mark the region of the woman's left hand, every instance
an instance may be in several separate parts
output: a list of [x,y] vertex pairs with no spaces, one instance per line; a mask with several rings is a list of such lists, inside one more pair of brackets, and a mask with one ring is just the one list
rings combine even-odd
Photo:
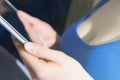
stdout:
[[29,36],[32,42],[42,45],[46,46],[47,47],[52,47],[56,49],[58,48],[58,46],[59,36],[53,28],[47,23],[41,20],[30,15],[29,14],[19,10],[18,12],[17,10],[17,14],[20,20],[23,24],[25,29]]

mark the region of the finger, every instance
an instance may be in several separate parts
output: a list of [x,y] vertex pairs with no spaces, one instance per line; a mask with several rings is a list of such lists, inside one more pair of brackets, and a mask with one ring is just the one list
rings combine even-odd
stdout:
[[[34,25],[39,24],[43,24],[44,22],[32,16],[27,13],[20,10],[16,12],[18,13],[17,14],[19,18],[25,27],[30,27],[34,27]],[[26,25],[30,24],[29,25],[29,26]],[[30,26],[30,25],[31,25],[32,26]]]
[[37,19],[33,17],[27,13],[20,10],[17,11],[18,16],[23,23],[24,23],[25,20],[30,23],[35,22],[37,21],[33,21]]
[[29,28],[33,25],[32,24],[31,20],[34,21],[32,17],[33,16],[31,16],[26,13],[22,11],[17,11],[18,16],[20,20],[23,24],[26,30],[27,29],[31,29]]
[[32,71],[37,71],[38,69],[41,70],[44,68],[45,68],[46,64],[46,62],[42,60],[40,60],[40,59],[36,57],[31,55],[32,54],[29,54],[24,50],[22,45],[14,38],[13,37],[13,41],[22,59],[25,64],[25,66],[26,64],[28,68]]
[[68,56],[63,53],[59,51],[52,50],[42,46],[36,44],[34,43],[29,42],[25,43],[24,47],[25,45],[25,49],[26,51],[34,56],[39,57],[37,58],[41,58],[48,61],[55,62],[61,64],[63,64],[66,60],[67,58],[68,60]]
[[[42,25],[43,27],[44,23],[39,26],[38,25],[43,22],[37,19],[22,11],[18,11],[17,14],[18,12],[18,16],[23,24],[28,34],[32,41],[37,43],[41,44],[41,39],[40,35],[41,37],[40,33],[41,34],[39,30],[41,30],[38,28]],[[36,37],[37,35],[39,37]],[[35,34],[36,36],[34,36]],[[43,39],[43,37],[41,38]],[[36,25],[36,26],[35,27],[35,25]],[[35,30],[35,28],[36,28],[36,29]],[[33,33],[34,33],[34,34],[33,35]],[[44,40],[42,40],[42,41],[43,41]]]
[[[47,28],[51,30],[53,29],[50,25],[45,22],[34,17],[20,10],[16,12],[18,13],[17,14],[19,18],[27,30],[29,27],[36,27],[34,28],[39,29],[41,30],[42,33],[42,31],[46,31]],[[41,28],[39,27],[43,28],[44,29],[40,29]],[[38,31],[39,31],[40,30],[38,30]],[[54,30],[53,31],[54,33]]]
[[24,49],[24,45],[19,42],[18,41],[13,35],[11,35],[12,41],[17,47],[16,47],[19,51],[19,48]]

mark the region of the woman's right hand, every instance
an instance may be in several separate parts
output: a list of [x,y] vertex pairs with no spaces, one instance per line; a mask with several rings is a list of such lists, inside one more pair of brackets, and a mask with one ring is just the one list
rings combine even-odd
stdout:
[[53,28],[48,24],[43,21],[40,20],[34,17],[33,17],[26,13],[20,10],[18,11],[17,12],[18,16],[21,21],[23,24],[29,36],[32,41],[33,42],[38,44],[43,45],[47,47],[58,47],[59,36]]
[[21,57],[28,69],[32,77],[32,80],[93,80],[89,75],[77,61],[69,56],[68,56],[64,53],[60,51],[54,50],[41,46],[41,45],[30,42],[25,43],[24,47],[17,40],[13,39],[13,41],[16,46]]

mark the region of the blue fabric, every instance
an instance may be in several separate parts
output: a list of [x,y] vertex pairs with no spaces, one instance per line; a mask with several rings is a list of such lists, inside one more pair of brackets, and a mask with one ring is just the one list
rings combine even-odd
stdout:
[[101,6],[103,5],[100,5],[102,3],[103,4],[107,1],[104,2],[100,1],[102,2],[98,3],[97,7],[92,9],[92,12],[91,10],[81,19],[70,27],[64,34],[61,39],[60,44],[60,49],[68,55],[72,57],[81,63],[81,64],[90,75],[96,80],[120,80],[120,75],[119,77],[120,73],[120,40],[118,40],[111,42],[107,43],[94,46],[90,45],[83,40],[78,36],[77,31],[78,25],[80,25],[80,23],[81,23],[91,14]]

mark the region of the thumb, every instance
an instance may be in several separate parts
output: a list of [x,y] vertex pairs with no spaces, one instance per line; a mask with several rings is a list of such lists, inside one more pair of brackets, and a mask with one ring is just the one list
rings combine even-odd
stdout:
[[18,9],[17,14],[19,18],[23,24],[24,25],[26,25],[26,23],[30,23],[31,25],[35,25],[34,24],[39,22],[40,20],[34,17],[23,11],[19,10]]
[[27,13],[20,10],[19,11],[18,9],[17,14],[20,20],[24,23],[26,22],[24,21],[30,22],[34,19],[31,15],[27,14]]
[[31,42],[27,42],[27,44],[26,42],[24,46],[26,51],[32,55],[45,60],[58,63],[62,63],[67,60],[64,59],[67,59],[68,56],[66,55],[62,52],[50,49],[36,44]]

